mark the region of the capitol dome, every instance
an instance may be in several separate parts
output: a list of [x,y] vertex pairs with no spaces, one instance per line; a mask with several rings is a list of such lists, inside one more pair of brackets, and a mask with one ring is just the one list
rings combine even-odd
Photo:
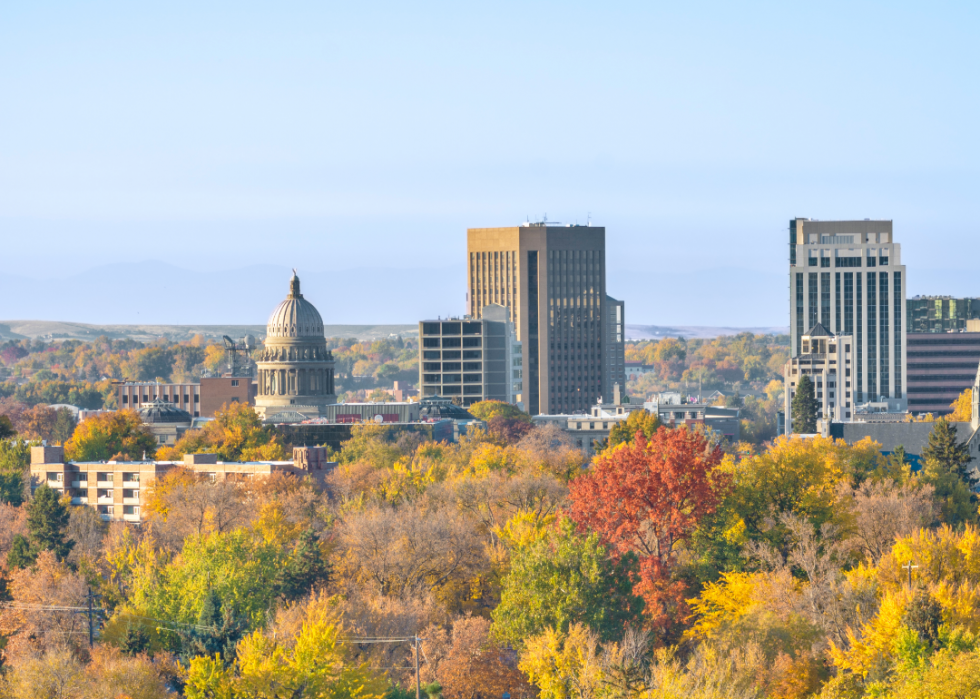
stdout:
[[267,338],[324,338],[323,321],[317,309],[309,302],[305,300],[300,292],[300,282],[295,270],[290,283],[290,292],[286,299],[282,301],[270,315],[267,325]]

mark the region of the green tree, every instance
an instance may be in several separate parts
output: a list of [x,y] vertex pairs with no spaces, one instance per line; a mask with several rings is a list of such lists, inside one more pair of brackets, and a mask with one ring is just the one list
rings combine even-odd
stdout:
[[582,536],[575,533],[575,523],[564,517],[545,536],[514,552],[510,569],[502,582],[501,602],[492,613],[496,637],[522,648],[524,641],[551,626],[565,633],[573,622],[587,623],[604,641],[621,638],[626,625],[642,623],[644,601],[633,594],[633,586],[638,576],[639,567],[635,555],[625,554],[615,563],[610,560],[596,533]]
[[8,503],[16,506],[22,504],[24,498],[25,478],[30,461],[30,448],[39,442],[25,442],[21,440],[0,440],[0,501]]
[[811,434],[817,431],[816,423],[818,406],[815,398],[813,381],[805,374],[800,377],[792,403],[792,429],[795,434]]
[[149,635],[141,626],[137,625],[128,628],[124,637],[120,645],[120,649],[126,654],[132,656],[136,656],[148,652],[150,649],[151,643]]
[[648,440],[662,425],[657,414],[642,410],[635,410],[630,413],[625,421],[618,422],[612,429],[608,438],[606,448],[611,448],[623,443],[632,443],[637,433],[642,433]]
[[234,659],[236,645],[248,631],[249,624],[245,618],[235,613],[231,606],[223,606],[215,590],[211,589],[207,591],[197,624],[193,631],[181,633],[184,642],[182,655],[187,660],[197,656],[219,656],[227,663]]
[[45,484],[41,484],[35,491],[28,508],[27,524],[30,535],[32,549],[35,553],[45,550],[51,550],[59,561],[64,560],[74,547],[74,541],[65,538],[70,517],[69,508],[60,502],[57,492]]
[[968,467],[971,460],[968,448],[965,443],[958,440],[955,427],[945,419],[935,421],[932,431],[929,436],[928,444],[922,451],[922,459],[932,460],[944,470],[956,474],[973,489],[980,481]]
[[29,540],[22,535],[18,534],[13,538],[10,551],[8,552],[7,561],[9,569],[20,569],[33,565],[36,559],[36,554],[32,552]]
[[319,535],[312,529],[306,529],[301,536],[296,548],[282,569],[279,583],[280,593],[286,600],[293,600],[309,593],[314,586],[327,583],[330,578],[330,567],[321,554]]
[[5,440],[17,434],[9,417],[5,415],[0,415],[0,439]]

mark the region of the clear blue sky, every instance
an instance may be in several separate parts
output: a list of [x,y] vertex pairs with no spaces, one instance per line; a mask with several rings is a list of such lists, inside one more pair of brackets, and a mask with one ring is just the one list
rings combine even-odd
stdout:
[[[466,227],[516,224],[528,216],[606,225],[611,293],[617,273],[690,274],[722,292],[732,281],[728,269],[785,274],[787,220],[796,215],[820,218],[892,218],[910,275],[910,290],[980,294],[980,288],[916,289],[916,270],[970,270],[980,253],[978,150],[980,3],[495,2],[490,3],[172,2],[3,3],[0,7],[0,272],[47,276],[114,263],[159,260],[190,269],[231,268],[262,263],[329,270],[365,267],[442,270],[457,264],[461,286]],[[786,324],[783,288],[771,324]],[[760,322],[748,312],[733,325]]]

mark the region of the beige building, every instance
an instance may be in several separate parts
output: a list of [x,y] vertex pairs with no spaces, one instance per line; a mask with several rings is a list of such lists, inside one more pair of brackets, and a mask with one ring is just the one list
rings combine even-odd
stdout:
[[300,292],[300,281],[294,270],[287,298],[278,305],[269,318],[264,347],[255,354],[258,373],[258,394],[256,398],[256,410],[262,418],[276,413],[293,412],[309,417],[319,417],[323,415],[325,407],[336,403],[334,383],[334,363],[332,354],[326,347],[322,318],[317,310]]
[[894,241],[892,220],[820,221],[798,218],[789,222],[791,357],[801,356],[803,337],[807,329],[820,325],[832,335],[851,337],[854,354],[851,394],[855,405],[883,403],[889,412],[904,412],[907,407],[907,357],[906,268],[901,263],[901,246]]
[[138,524],[143,521],[142,514],[148,493],[156,480],[174,469],[181,466],[214,480],[247,480],[257,477],[265,477],[275,473],[287,473],[299,476],[310,476],[322,483],[324,478],[337,464],[326,460],[326,449],[321,447],[294,447],[293,461],[233,462],[218,462],[216,454],[187,454],[182,462],[165,461],[99,462],[65,462],[63,447],[32,447],[30,473],[32,493],[42,483],[71,498],[72,505],[86,505],[97,509],[102,518],[108,521],[122,521]]
[[479,319],[484,308],[493,303],[506,307],[516,327],[517,338],[523,345],[523,404],[531,415],[584,412],[599,401],[612,382],[606,380],[607,363],[603,352],[610,350],[609,319],[607,312],[605,261],[605,228],[589,226],[561,226],[544,223],[529,223],[516,227],[468,229],[469,315]]
[[587,458],[594,456],[598,445],[608,439],[610,433],[615,426],[628,419],[630,413],[636,410],[644,410],[644,405],[637,403],[623,403],[619,385],[615,384],[613,388],[613,401],[609,403],[600,403],[592,406],[588,414],[560,415],[539,415],[532,418],[535,425],[556,424],[568,435]]
[[197,383],[120,382],[116,386],[118,408],[138,410],[148,403],[163,401],[170,403],[178,409],[186,411],[193,417],[214,417],[216,411],[224,405],[236,402],[255,404],[257,385],[251,377],[204,377]]
[[786,434],[792,434],[792,402],[799,381],[805,374],[813,381],[815,397],[820,406],[817,420],[825,423],[851,421],[855,412],[852,369],[853,339],[846,335],[834,336],[819,323],[801,336],[800,353],[788,361],[784,369],[784,402]]

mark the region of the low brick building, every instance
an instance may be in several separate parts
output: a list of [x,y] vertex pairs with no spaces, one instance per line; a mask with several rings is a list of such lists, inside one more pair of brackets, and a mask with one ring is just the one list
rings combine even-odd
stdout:
[[236,402],[246,402],[254,407],[257,390],[257,385],[250,377],[211,377],[201,379],[199,383],[122,382],[116,384],[118,408],[138,410],[148,403],[163,401],[171,403],[177,408],[186,411],[193,417],[214,417],[215,412],[225,404]]

